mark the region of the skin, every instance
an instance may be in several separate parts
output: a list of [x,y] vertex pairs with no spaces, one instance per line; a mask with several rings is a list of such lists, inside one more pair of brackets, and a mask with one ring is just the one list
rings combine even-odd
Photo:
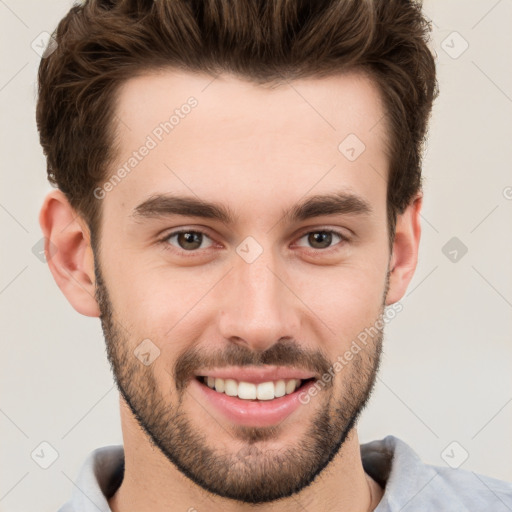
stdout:
[[[365,328],[374,324],[384,306],[396,303],[404,294],[416,268],[420,235],[421,193],[398,218],[392,252],[389,247],[386,216],[387,132],[377,86],[358,72],[264,88],[225,74],[214,80],[204,75],[167,70],[132,78],[121,87],[117,106],[119,151],[113,171],[125,162],[160,122],[193,95],[199,103],[102,201],[100,253],[94,255],[86,222],[73,210],[60,190],[49,192],[40,214],[41,228],[57,249],[48,262],[58,286],[78,313],[101,318],[117,382],[133,400],[131,407],[121,393],[120,404],[126,464],[124,482],[109,503],[114,512],[181,510],[237,511],[260,510],[280,512],[296,510],[299,502],[308,511],[373,511],[384,492],[363,470],[355,424],[344,434],[314,445],[311,434],[322,417],[337,430],[347,424],[338,412],[352,400],[354,420],[373,386],[382,335],[374,339],[325,389],[272,430],[238,428],[212,408],[190,386],[189,373],[182,381],[173,373],[184,355],[198,349],[194,370],[204,366],[216,352],[228,356],[230,347],[257,361],[260,353],[277,354],[283,339],[292,340],[289,355],[298,351],[332,364]],[[179,411],[193,432],[202,434],[201,442],[213,451],[219,472],[224,462],[237,461],[238,477],[250,487],[250,477],[265,477],[265,470],[284,489],[288,480],[278,481],[289,465],[304,469],[314,460],[319,473],[300,483],[300,491],[275,502],[243,503],[214,492],[215,476],[196,464],[198,474],[212,478],[202,485],[184,475],[154,443],[134,415],[134,406],[154,421],[154,410],[142,410],[144,385],[148,403],[167,411]],[[148,219],[134,218],[133,209],[153,194],[170,192],[227,205],[239,218],[230,226],[216,220],[177,215]],[[371,205],[371,213],[324,215],[290,224],[281,212],[310,196],[342,190],[357,195]],[[177,238],[158,241],[178,228],[205,231],[203,245],[190,257],[182,256]],[[357,134],[367,148],[353,163],[337,149],[349,133]],[[143,339],[151,339],[161,354],[147,367],[130,355]],[[264,250],[256,260],[248,264],[234,250],[250,235]],[[346,242],[334,237],[329,248],[315,248],[307,234],[332,229],[349,237]],[[302,459],[284,460],[272,467],[280,454],[302,453]],[[316,450],[317,458],[305,451],[305,445]],[[332,455],[332,461],[320,463],[321,456]],[[112,322],[106,321],[106,308],[112,315]],[[178,421],[170,412],[166,422]]]

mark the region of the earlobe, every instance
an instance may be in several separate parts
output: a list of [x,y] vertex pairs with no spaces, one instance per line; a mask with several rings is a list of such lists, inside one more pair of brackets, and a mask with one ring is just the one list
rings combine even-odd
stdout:
[[94,257],[90,243],[90,234],[86,224],[71,206],[62,191],[54,190],[47,195],[40,212],[39,222],[45,238],[45,251],[49,267],[57,284],[75,310],[86,316],[98,317],[100,313],[95,297]]
[[389,287],[386,299],[386,306],[399,301],[404,295],[416,269],[421,231],[420,214],[422,203],[422,195],[420,192],[416,197],[409,205],[403,213],[397,216],[396,229],[392,253],[389,264],[390,276]]

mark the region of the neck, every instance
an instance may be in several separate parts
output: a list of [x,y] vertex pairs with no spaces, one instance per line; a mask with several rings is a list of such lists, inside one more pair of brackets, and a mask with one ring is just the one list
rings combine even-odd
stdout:
[[312,484],[293,496],[274,502],[257,505],[239,502],[208,493],[182,474],[149,440],[147,436],[141,429],[125,403],[121,399],[121,415],[125,456],[125,469],[123,482],[117,492],[108,502],[112,512],[166,512],[170,510],[222,512],[294,512],[299,509],[317,512],[331,511],[342,512],[356,511],[364,512],[374,510],[382,496],[383,492],[379,485],[365,474],[362,464],[358,438],[355,428],[350,433],[340,450],[329,464],[317,477]]

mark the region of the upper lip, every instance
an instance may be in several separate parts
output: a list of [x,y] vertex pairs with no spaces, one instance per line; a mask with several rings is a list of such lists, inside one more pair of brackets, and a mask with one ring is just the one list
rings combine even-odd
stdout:
[[201,370],[195,373],[196,377],[200,376],[227,379],[232,379],[238,381],[242,381],[256,384],[264,382],[282,380],[294,379],[305,380],[315,378],[314,373],[308,371],[286,367],[225,367],[225,368],[206,370]]

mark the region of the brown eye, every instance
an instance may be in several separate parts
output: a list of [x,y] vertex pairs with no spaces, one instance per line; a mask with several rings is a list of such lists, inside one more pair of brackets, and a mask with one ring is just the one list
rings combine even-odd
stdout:
[[[185,231],[186,230],[172,233],[167,237],[166,237],[165,241],[176,247],[185,251],[192,251],[205,247],[201,247],[203,243],[205,238],[209,238],[205,234],[199,231],[191,231],[193,230]],[[177,246],[170,241],[176,238]]]
[[326,230],[319,231],[315,231],[307,233],[300,238],[302,239],[307,238],[307,243],[309,247],[320,250],[329,248],[334,245],[340,241],[347,240],[344,236],[334,231]]
[[314,233],[310,233],[308,237],[308,241],[313,248],[325,248],[330,246],[332,242],[332,234],[327,232],[318,232]]

